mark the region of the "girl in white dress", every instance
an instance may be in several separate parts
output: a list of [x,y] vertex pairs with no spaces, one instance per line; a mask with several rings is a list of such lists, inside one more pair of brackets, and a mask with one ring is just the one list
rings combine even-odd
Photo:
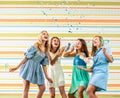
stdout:
[[59,88],[60,93],[62,97],[63,98],[67,98],[65,92],[64,86],[65,86],[64,74],[61,66],[61,61],[60,61],[62,53],[63,53],[64,49],[64,48],[63,46],[60,50],[60,39],[57,37],[52,37],[50,42],[50,46],[49,59],[50,64],[48,70],[49,76],[53,81],[53,83],[48,82],[48,85],[50,93],[50,98],[55,98],[55,88]]

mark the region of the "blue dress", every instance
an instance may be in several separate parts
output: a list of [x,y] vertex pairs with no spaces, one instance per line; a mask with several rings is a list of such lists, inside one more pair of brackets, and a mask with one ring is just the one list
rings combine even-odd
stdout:
[[[101,48],[97,51],[96,52],[93,58],[93,63],[94,61],[92,68],[93,71],[91,77],[89,84],[91,84],[97,87],[99,88],[96,90],[100,91],[98,90],[106,90],[107,86],[108,74],[108,64],[109,62],[105,55],[104,55],[102,50],[104,49],[102,48]],[[112,56],[112,52],[111,52],[110,48],[106,48],[107,53],[111,56]]]
[[74,58],[73,64],[72,75],[72,79],[70,88],[69,92],[70,94],[74,94],[74,96],[76,96],[76,92],[80,86],[82,86],[86,89],[88,85],[89,81],[89,75],[87,71],[81,70],[78,68],[76,67],[79,66],[83,66],[81,67],[86,68],[86,64],[83,59],[81,59],[79,55],[76,55]]
[[37,47],[33,46],[31,46],[24,54],[27,58],[28,60],[21,66],[20,73],[20,78],[21,76],[24,80],[28,80],[30,83],[37,84],[41,85],[44,84],[44,77],[41,66],[39,65],[48,65],[49,63],[48,58],[46,54],[47,53],[41,52],[39,51]]

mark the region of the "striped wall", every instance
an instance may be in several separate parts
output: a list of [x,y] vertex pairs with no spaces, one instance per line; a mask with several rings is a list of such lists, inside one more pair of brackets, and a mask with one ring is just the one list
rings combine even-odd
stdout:
[[[23,54],[26,49],[36,41],[37,37],[37,36],[41,30],[47,30],[49,33],[50,37],[55,36],[57,36],[61,38],[62,45],[64,45],[68,43],[68,42],[73,43],[78,38],[83,38],[86,40],[89,50],[91,50],[91,41],[94,35],[102,35],[104,39],[105,45],[110,46],[113,52],[114,60],[115,58],[114,63],[110,64],[109,78],[108,83],[108,91],[106,92],[102,92],[102,94],[106,94],[110,95],[111,94],[115,95],[120,96],[120,0],[53,0],[0,0],[0,95],[2,94],[21,93],[22,91],[22,81],[18,74],[19,70],[13,73],[9,73],[8,71],[9,67],[11,67],[17,65],[23,57]],[[70,85],[71,76],[72,60],[72,58],[62,58],[62,65],[65,75],[66,86],[65,88],[67,93]],[[32,94],[36,93],[37,89],[37,87],[33,85],[32,84],[30,91],[31,95]],[[48,92],[48,90],[46,90],[46,95]],[[100,93],[97,94],[101,94],[101,91]]]

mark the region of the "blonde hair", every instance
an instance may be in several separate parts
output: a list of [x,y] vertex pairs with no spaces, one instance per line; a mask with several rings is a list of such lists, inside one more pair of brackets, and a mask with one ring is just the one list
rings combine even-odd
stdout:
[[[93,38],[98,37],[100,42],[100,46],[98,47],[102,47],[104,45],[104,41],[102,36],[96,35],[98,36],[96,36]],[[94,56],[94,55],[97,50],[97,48],[93,46],[93,43],[92,46],[92,51],[91,55]]]
[[[40,47],[42,44],[42,38],[41,37],[43,33],[44,32],[49,33],[45,30],[44,30],[39,33],[37,42]],[[49,51],[48,50],[48,45],[49,47],[48,42],[49,41],[46,41],[45,46],[45,52]],[[41,50],[41,49],[40,48],[40,50]]]

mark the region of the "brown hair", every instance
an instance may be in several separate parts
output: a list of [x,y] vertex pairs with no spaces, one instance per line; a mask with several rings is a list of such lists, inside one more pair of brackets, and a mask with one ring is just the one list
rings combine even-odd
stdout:
[[[96,36],[93,38],[98,37],[100,42],[100,46],[99,47],[103,46],[104,45],[104,41],[102,36],[96,35],[98,36]],[[93,46],[93,43],[92,46],[92,51],[91,55],[94,56],[95,52],[97,51],[97,47]]]
[[[86,57],[89,57],[89,55],[86,43],[84,39],[77,39],[82,43],[81,50],[80,48],[81,52],[85,53]],[[76,51],[77,53],[77,50]]]
[[50,52],[51,52],[53,48],[52,44],[52,40],[55,38],[58,39],[59,43],[59,45],[55,51],[55,54],[57,52],[60,47],[60,39],[57,37],[52,37],[50,41]]

